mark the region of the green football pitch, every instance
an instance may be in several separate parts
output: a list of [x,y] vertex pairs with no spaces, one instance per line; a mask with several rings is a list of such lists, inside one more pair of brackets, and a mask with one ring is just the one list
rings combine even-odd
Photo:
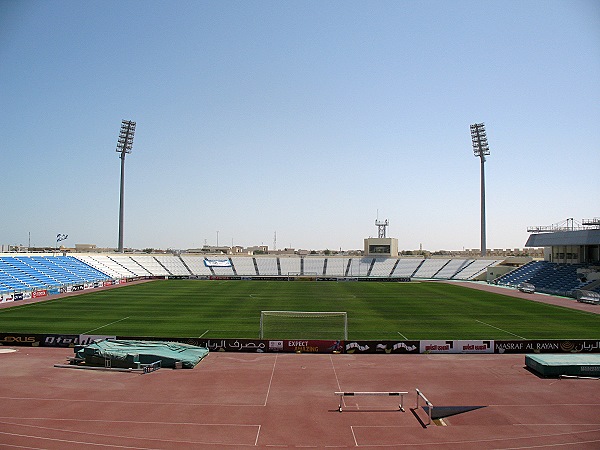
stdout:
[[[453,284],[425,282],[398,283],[382,282],[312,282],[161,280],[24,305],[0,309],[0,332],[28,333],[113,335],[131,337],[258,338],[261,310],[294,311],[347,311],[349,339],[415,340],[430,339],[600,339],[600,315],[467,288]],[[302,322],[289,325],[289,339],[331,338],[331,334],[304,336]]]

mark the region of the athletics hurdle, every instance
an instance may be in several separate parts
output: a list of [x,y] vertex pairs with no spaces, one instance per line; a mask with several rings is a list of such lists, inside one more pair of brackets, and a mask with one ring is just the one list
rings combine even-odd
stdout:
[[341,414],[342,410],[343,396],[399,396],[400,398],[399,410],[403,412],[405,411],[403,405],[403,396],[409,392],[335,392],[334,394],[339,396],[340,400],[338,410]]
[[424,425],[428,426],[431,424],[432,420],[432,416],[433,404],[423,395],[421,391],[417,388],[416,391],[417,397],[415,410],[419,410],[419,398],[422,398],[427,406],[428,406],[428,423]]

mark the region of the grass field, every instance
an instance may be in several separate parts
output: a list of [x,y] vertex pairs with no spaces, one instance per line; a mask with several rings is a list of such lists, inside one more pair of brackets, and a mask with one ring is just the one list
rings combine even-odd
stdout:
[[[600,315],[544,304],[443,283],[323,282],[198,281],[194,280],[162,280],[3,309],[0,310],[0,332],[86,334],[169,337],[242,338],[258,338],[260,310],[323,311],[348,311],[349,339],[506,339],[600,339]],[[301,330],[290,329],[288,339],[330,337],[332,336],[304,336]]]

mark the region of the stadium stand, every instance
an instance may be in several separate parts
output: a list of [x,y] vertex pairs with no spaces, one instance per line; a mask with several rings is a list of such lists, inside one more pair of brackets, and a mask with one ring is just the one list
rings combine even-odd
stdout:
[[86,264],[91,267],[104,273],[112,279],[116,279],[123,278],[120,273],[112,269],[97,259],[93,258],[92,256],[84,255],[77,255],[76,258],[80,260],[84,264]]
[[279,257],[279,262],[281,273],[281,275],[297,274],[301,274],[301,269],[300,258],[296,257]]
[[547,261],[533,261],[497,279],[495,283],[507,286],[516,287],[523,283],[528,283],[534,285],[536,292],[572,297],[577,289],[584,289],[590,283],[581,279],[578,275],[577,270],[586,266],[582,264],[566,264],[554,263]]
[[486,271],[488,267],[491,267],[500,264],[503,260],[470,260],[470,263],[465,266],[458,272],[453,276],[453,279],[462,280],[469,280],[474,278]]
[[194,276],[210,276],[214,273],[205,265],[205,258],[203,257],[183,255],[181,257],[182,260]]
[[96,255],[92,256],[78,256],[79,259],[93,267],[105,273],[115,279],[129,278],[136,277],[136,274],[130,271],[123,266],[117,263],[112,259],[105,255]]
[[31,267],[31,261],[24,262],[19,258],[14,258],[6,258],[6,268],[10,270],[9,274],[13,277],[33,288],[42,288],[46,286],[55,286],[61,284],[56,278],[52,278],[33,267]]
[[[287,277],[291,275],[307,275],[329,278],[371,279],[386,278],[399,279],[468,280],[481,279],[488,268],[499,264],[503,261],[498,259],[421,258],[350,257],[290,256],[236,256],[156,255],[95,254],[70,256],[40,256],[34,255],[0,256],[0,293],[21,292],[87,283],[157,277]],[[584,264],[561,264],[544,261],[532,261],[498,278],[494,283],[516,288],[523,283],[533,284],[537,292],[573,297],[576,291],[583,289],[593,292],[600,292],[600,281],[596,277],[588,281],[580,270],[587,270]]]
[[373,258],[369,257],[363,258],[351,258],[349,263],[347,269],[345,276],[352,277],[363,277],[368,276],[371,267],[373,262]]
[[390,277],[391,274],[398,260],[397,258],[375,258],[374,262],[371,269],[370,276],[373,277]]
[[248,257],[232,257],[231,260],[236,272],[238,276],[256,276],[257,274],[254,259],[255,258],[247,256]]
[[582,288],[586,284],[577,278],[577,268],[582,266],[578,264],[560,264],[550,263],[550,267],[545,268],[544,270],[537,273],[533,276],[529,282],[533,284],[538,292],[551,293],[558,293],[561,295],[568,295],[576,289]]
[[394,270],[392,274],[393,277],[399,277],[408,278],[412,277],[425,260],[420,258],[409,258],[405,259],[400,259]]
[[134,255],[130,258],[153,276],[166,276],[171,275],[159,262],[154,256],[148,256]]
[[259,276],[276,276],[280,275],[278,268],[278,262],[277,258],[271,257],[257,257],[256,260],[258,271]]
[[447,259],[425,259],[422,264],[418,269],[413,276],[418,278],[422,278],[429,279],[434,278],[435,274],[443,268],[451,260]]
[[[236,274],[234,270],[234,266],[230,265],[230,266],[223,267],[217,266],[212,267],[213,272],[215,276],[224,276],[228,277],[237,275]],[[230,258],[218,258],[221,260],[228,260],[230,264],[231,264],[231,260],[228,259]]]
[[325,275],[329,277],[342,277],[345,275],[345,271],[348,263],[348,260],[344,258],[327,258],[326,263],[326,268]]
[[319,257],[306,257],[304,259],[303,274],[318,274],[316,275],[321,276],[324,274],[325,258]]
[[22,265],[14,258],[3,258],[0,262],[0,270],[3,274],[2,283],[3,287],[14,290],[28,289],[35,288],[40,288],[44,286],[44,284],[29,274],[27,270],[23,270]]
[[523,266],[512,271],[496,280],[497,284],[514,287],[523,282],[528,282],[533,275],[537,272],[543,269],[544,265],[551,264],[545,261],[531,261]]
[[28,291],[40,289],[49,289],[67,285],[98,282],[111,279],[106,274],[94,269],[75,258],[68,256],[58,256],[54,257],[38,256],[31,257],[27,256],[17,257],[0,257],[0,289],[4,292]]
[[108,257],[117,264],[122,267],[129,271],[138,277],[145,277],[152,276],[152,273],[146,269],[130,257],[131,256],[120,255],[113,255]]
[[452,279],[456,273],[463,269],[468,263],[468,260],[454,259],[450,259],[434,276],[434,278],[439,279]]
[[80,283],[93,282],[110,279],[106,275],[92,268],[73,257],[61,256],[55,257],[30,257],[32,267],[38,266],[40,272],[45,273],[59,281],[61,285]]
[[191,273],[180,258],[176,256],[164,255],[158,255],[153,257],[168,271],[170,275],[175,276],[190,276]]

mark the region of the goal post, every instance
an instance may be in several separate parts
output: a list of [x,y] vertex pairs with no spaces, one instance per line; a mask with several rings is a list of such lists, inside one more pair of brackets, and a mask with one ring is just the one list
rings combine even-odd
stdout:
[[348,327],[347,312],[333,312],[329,311],[323,312],[291,311],[261,311],[260,320],[260,326],[259,339],[317,339],[348,340]]

